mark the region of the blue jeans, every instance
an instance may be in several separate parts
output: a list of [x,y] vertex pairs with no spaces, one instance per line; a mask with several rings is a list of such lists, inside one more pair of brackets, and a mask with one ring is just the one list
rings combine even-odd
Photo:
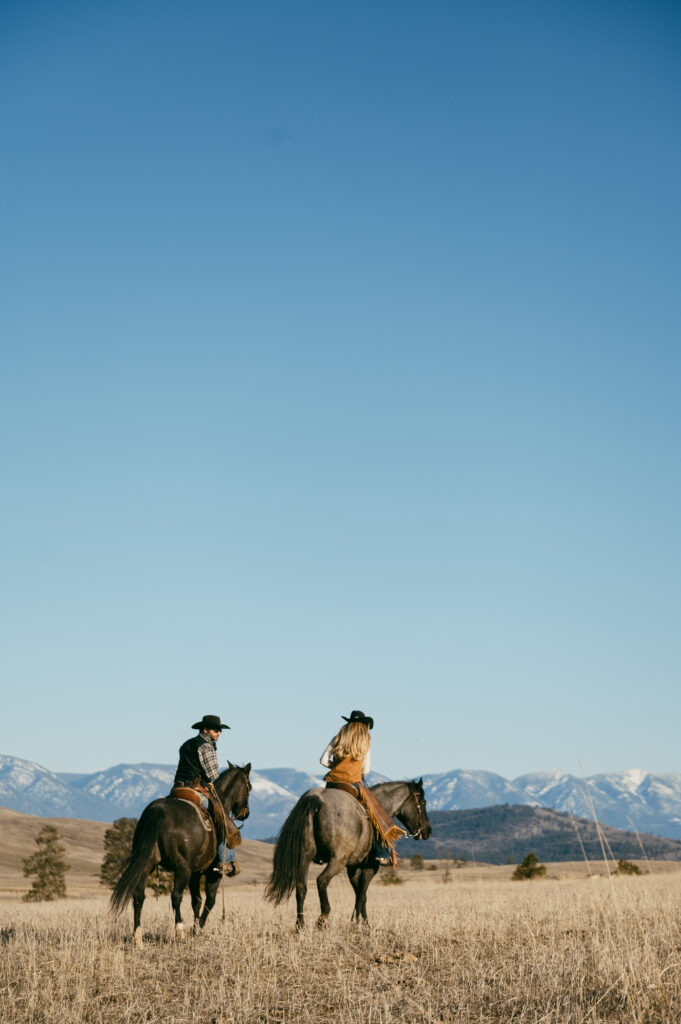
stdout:
[[[225,864],[234,862],[235,858],[234,850],[227,846],[224,840],[218,842],[217,854],[218,864]],[[200,794],[201,802],[201,806],[206,810],[210,810],[210,804],[208,799],[204,794]]]

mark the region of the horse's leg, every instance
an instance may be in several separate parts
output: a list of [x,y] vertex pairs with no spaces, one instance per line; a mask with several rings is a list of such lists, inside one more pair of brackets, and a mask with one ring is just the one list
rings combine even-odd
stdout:
[[364,867],[359,870],[356,882],[352,880],[355,891],[356,899],[354,919],[359,922],[361,919],[368,927],[368,921],[366,907],[366,896],[368,887],[377,872],[378,867]]
[[197,934],[198,928],[200,924],[200,918],[202,898],[201,899],[200,887],[201,873],[192,873],[189,882],[189,887],[191,899],[191,903],[194,917],[193,934]]
[[143,936],[141,928],[141,913],[145,897],[146,873],[141,879],[136,888],[133,894],[134,922],[134,929],[133,936],[135,944],[139,946],[143,945]]
[[345,865],[345,862],[333,856],[324,869],[317,878],[317,887],[319,896],[321,913],[316,925],[321,928],[326,925],[330,911],[330,906],[327,893],[328,886],[333,877],[339,873]]
[[360,919],[360,891],[361,869],[358,865],[347,866],[347,873],[355,894],[355,905],[352,916],[352,921],[357,923]]
[[221,876],[210,870],[206,875],[205,886],[205,899],[203,911],[200,920],[200,928],[204,928],[208,915],[215,905],[217,892],[222,880]]
[[184,890],[189,882],[191,876],[191,872],[186,862],[175,864],[174,886],[171,897],[171,901],[175,916],[175,937],[178,942],[183,942],[185,938],[184,929],[181,914],[181,904]]
[[309,860],[302,871],[300,871],[296,885],[296,901],[297,909],[296,930],[299,931],[304,927],[304,907],[307,891],[307,877],[309,869]]

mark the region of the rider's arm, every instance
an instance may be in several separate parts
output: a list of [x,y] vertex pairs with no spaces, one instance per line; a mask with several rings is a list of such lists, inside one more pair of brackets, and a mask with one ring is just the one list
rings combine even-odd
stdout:
[[219,774],[218,762],[216,753],[211,743],[204,742],[198,746],[198,757],[206,777],[211,782],[215,780]]
[[371,769],[371,752],[372,751],[368,750],[364,758],[362,772],[363,777],[368,775]]
[[324,751],[320,759],[320,763],[325,767],[330,768],[332,767],[332,742],[330,742]]

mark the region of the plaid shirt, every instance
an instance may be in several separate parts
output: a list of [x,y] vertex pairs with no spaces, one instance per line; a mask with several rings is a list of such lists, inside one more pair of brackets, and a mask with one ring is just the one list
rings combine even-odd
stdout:
[[215,742],[209,737],[202,733],[204,741],[198,748],[198,757],[205,774],[209,781],[213,781],[219,776],[219,769]]

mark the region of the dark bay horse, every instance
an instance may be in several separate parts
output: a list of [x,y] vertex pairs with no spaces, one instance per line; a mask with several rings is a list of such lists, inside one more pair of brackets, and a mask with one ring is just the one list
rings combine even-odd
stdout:
[[[217,860],[217,844],[214,829],[208,832],[202,823],[197,807],[180,800],[166,797],[155,800],[145,808],[135,830],[130,860],[114,889],[111,899],[111,910],[118,916],[132,897],[134,909],[134,939],[137,944],[143,943],[140,922],[147,876],[158,865],[175,874],[171,901],[175,916],[175,933],[178,941],[184,940],[184,930],[180,910],[184,889],[189,885],[194,916],[194,931],[203,927],[214,904],[221,877],[218,872],[208,872],[205,882],[205,904],[201,913],[200,879]],[[231,766],[219,775],[213,784],[227,814],[244,821],[249,815],[248,803],[251,786],[249,776],[251,765],[237,767]]]
[[[321,910],[318,926],[324,926],[331,911],[327,891],[330,880],[345,867],[355,893],[353,920],[367,923],[366,894],[368,886],[378,869],[374,848],[374,830],[359,800],[343,790],[314,788],[305,793],[291,811],[281,830],[274,852],[273,870],[266,889],[267,898],[277,904],[288,898],[295,888],[297,903],[297,929],[304,925],[304,903],[307,891],[307,875],[311,861],[327,864],[316,880]],[[432,831],[427,815],[422,779],[417,781],[381,783],[370,788],[389,815],[397,818],[414,838],[427,840]]]

